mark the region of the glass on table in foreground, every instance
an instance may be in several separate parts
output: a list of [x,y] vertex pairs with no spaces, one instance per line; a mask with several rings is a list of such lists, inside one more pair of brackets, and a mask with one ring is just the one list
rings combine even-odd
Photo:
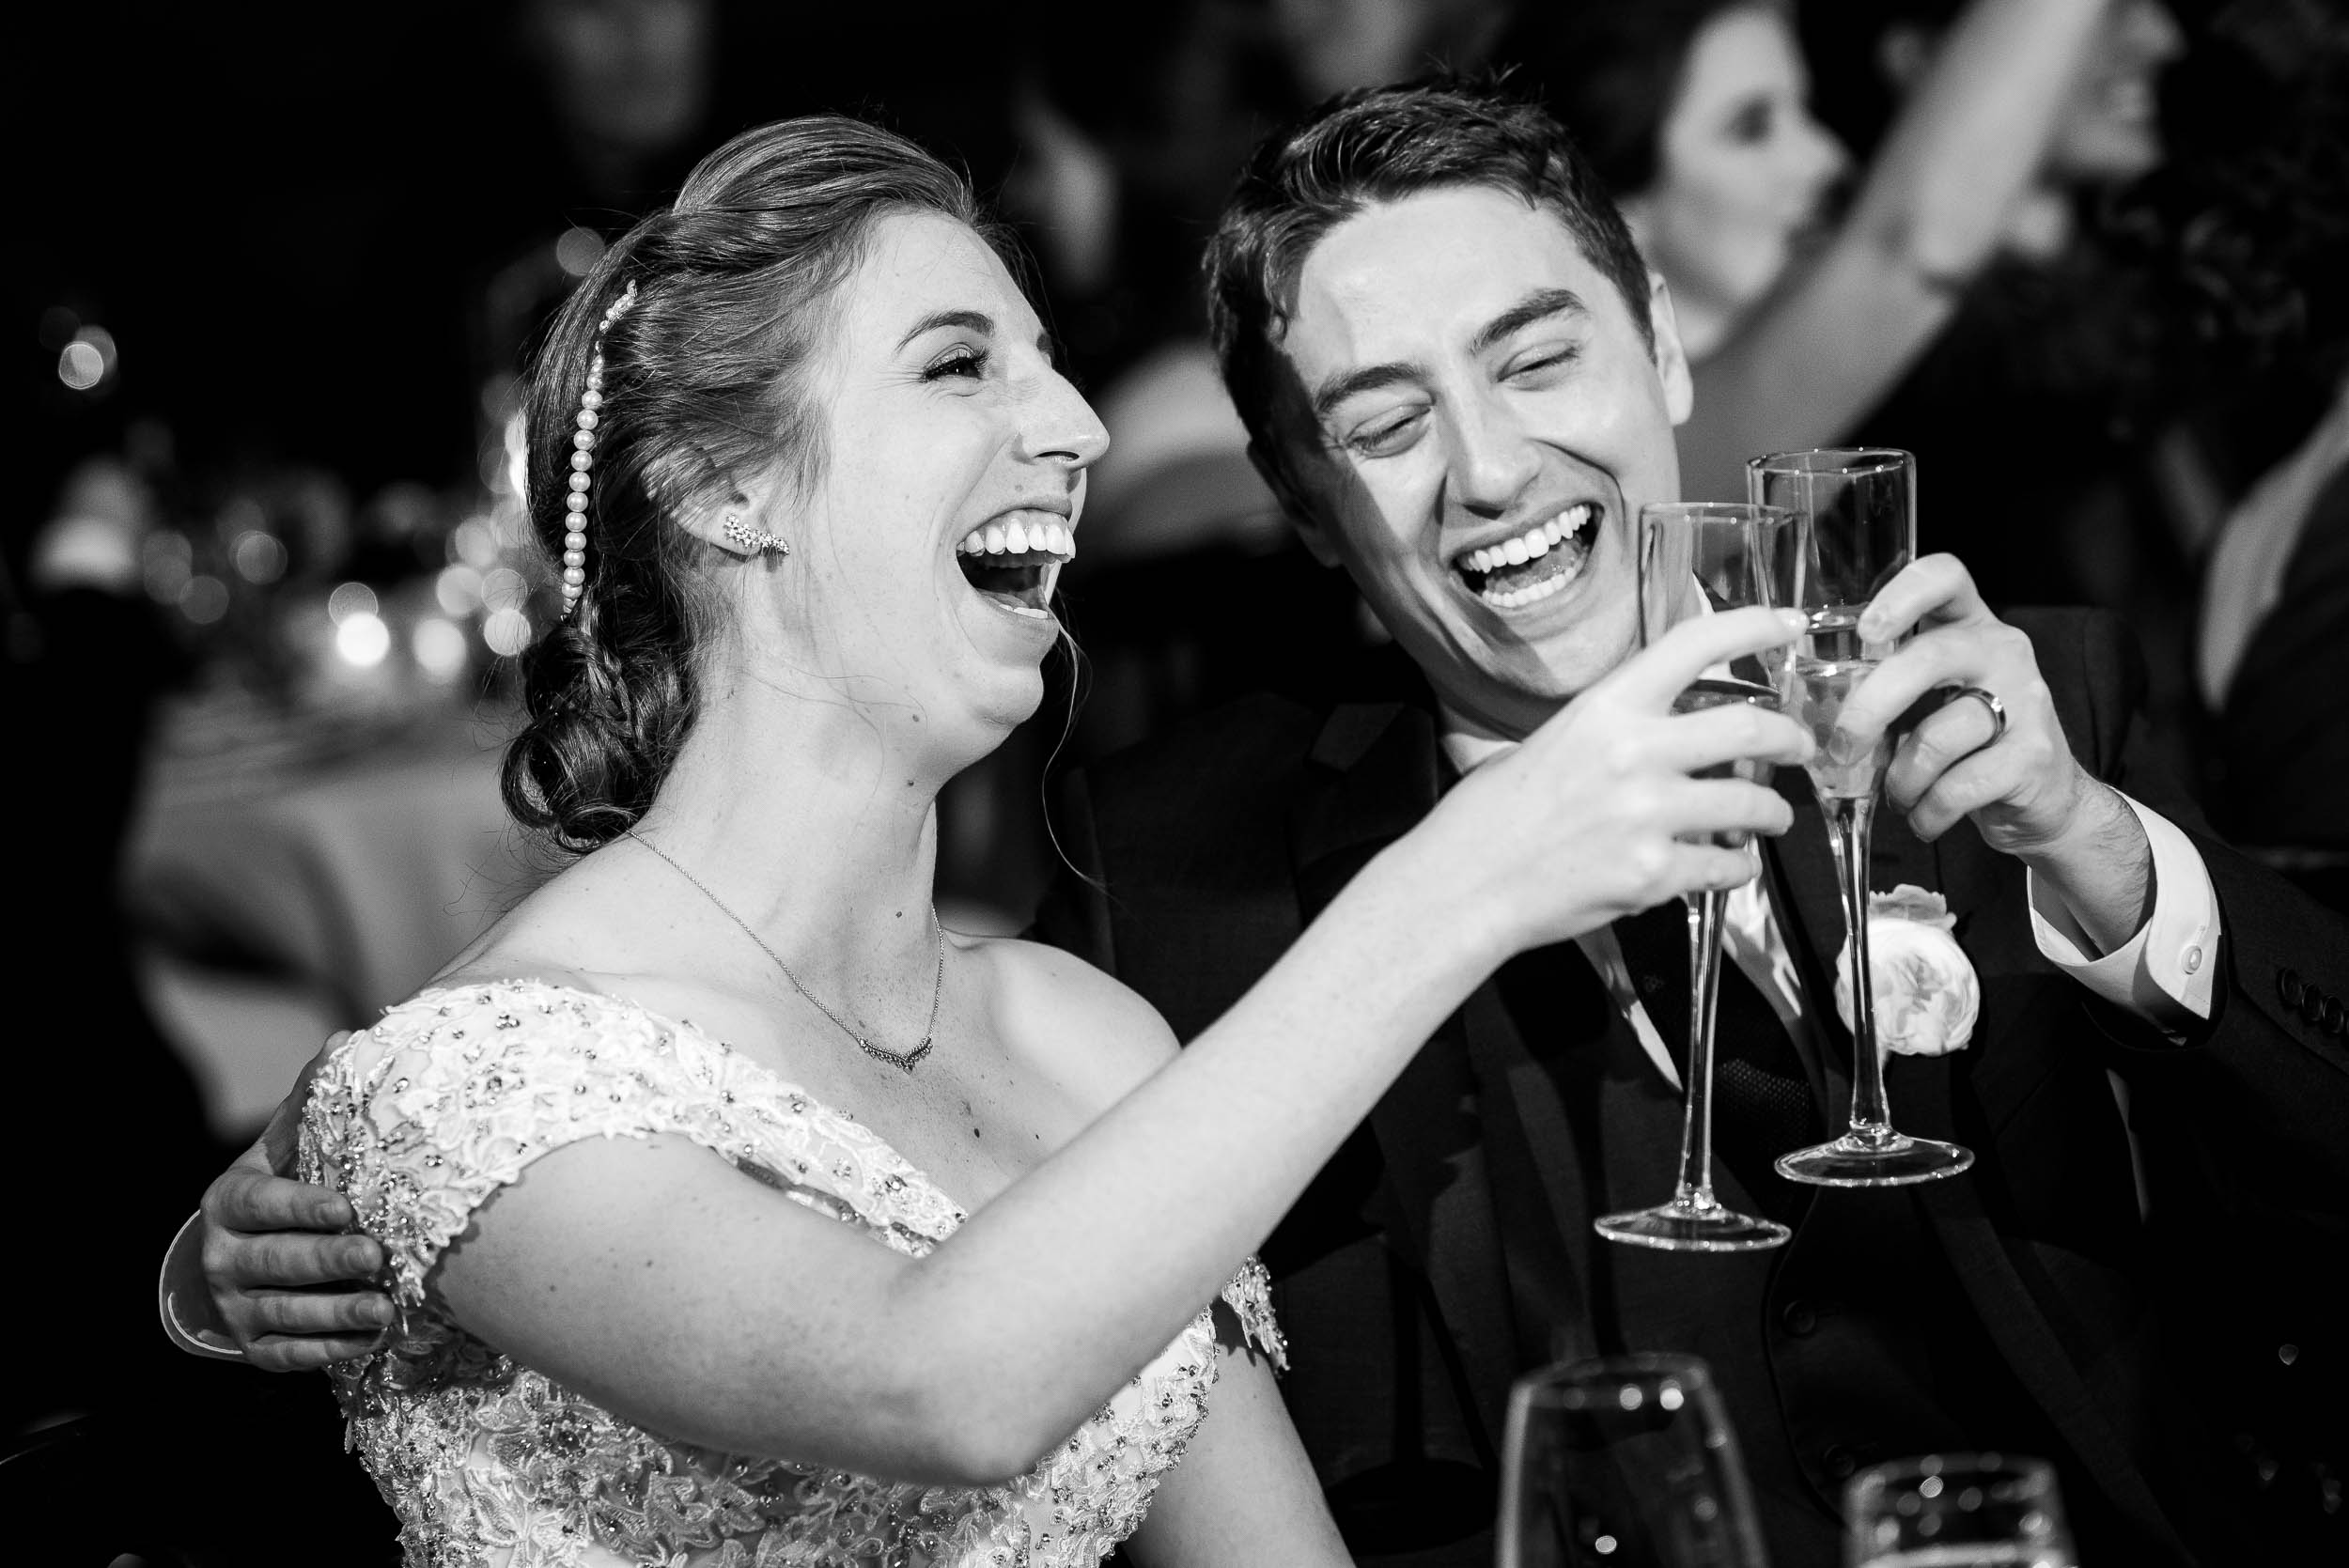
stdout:
[[1496,1560],[1504,1568],[1767,1568],[1740,1454],[1704,1361],[1687,1356],[1641,1356],[1556,1365],[1518,1379],[1513,1387],[1505,1437]]
[[1875,1467],[1856,1474],[1845,1487],[1846,1568],[2075,1568],[2076,1559],[2052,1468],[2042,1460],[1986,1453],[1925,1456]]
[[[1783,1244],[1791,1234],[1785,1225],[1732,1210],[1718,1201],[1712,1184],[1711,1156],[1716,1011],[1727,893],[1713,890],[1688,899],[1690,996],[1683,1141],[1672,1197],[1655,1207],[1601,1216],[1593,1225],[1611,1241],[1669,1250],[1750,1251]],[[1772,583],[1784,574],[1781,558],[1794,553],[1793,520],[1781,510],[1742,504],[1652,504],[1641,508],[1635,533],[1640,644],[1648,647],[1674,625],[1713,611],[1776,604]],[[1774,671],[1743,663],[1706,674],[1678,696],[1673,712],[1685,714],[1735,703],[1778,709],[1781,698]],[[1748,761],[1711,770],[1766,783],[1770,765]],[[1727,847],[1744,846],[1745,834],[1724,841]]]
[[[1800,520],[1788,579],[1778,585],[1783,602],[1810,617],[1783,675],[1788,711],[1809,728],[1819,749],[1807,769],[1828,825],[1854,972],[1846,977],[1853,998],[1874,997],[1867,914],[1871,829],[1892,744],[1887,736],[1862,754],[1835,756],[1828,747],[1846,701],[1893,645],[1862,640],[1859,623],[1875,595],[1915,558],[1915,466],[1910,453],[1888,448],[1831,448],[1755,458],[1747,466],[1750,500],[1784,508]],[[1973,1155],[1960,1144],[1906,1135],[1892,1126],[1872,1005],[1854,1006],[1854,1079],[1849,1127],[1840,1138],[1781,1157],[1776,1169],[1790,1180],[1821,1186],[1858,1187],[1905,1185],[1955,1175],[1971,1166]]]

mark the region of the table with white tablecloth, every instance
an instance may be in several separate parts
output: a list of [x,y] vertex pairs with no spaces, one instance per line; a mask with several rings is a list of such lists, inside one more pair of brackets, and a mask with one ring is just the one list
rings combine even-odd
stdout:
[[198,1075],[214,1131],[232,1138],[258,1125],[328,1032],[363,1023],[417,988],[544,876],[543,851],[529,846],[502,807],[497,787],[500,747],[512,721],[503,710],[453,708],[411,717],[399,724],[334,730],[295,721],[224,722],[220,715],[188,711],[168,720],[151,759],[126,854],[127,898],[141,944],[141,977],[158,1021]]

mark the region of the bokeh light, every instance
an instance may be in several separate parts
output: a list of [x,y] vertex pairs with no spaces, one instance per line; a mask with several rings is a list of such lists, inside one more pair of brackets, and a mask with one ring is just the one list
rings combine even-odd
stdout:
[[533,640],[533,628],[527,616],[520,609],[499,609],[490,614],[483,627],[484,640],[492,652],[501,657],[510,657],[520,654]]
[[61,382],[76,392],[94,392],[101,389],[115,376],[118,356],[116,340],[106,329],[94,325],[82,325],[60,350],[57,370]]
[[288,553],[284,545],[272,535],[259,529],[248,529],[236,536],[231,547],[231,558],[237,573],[249,582],[258,585],[273,583],[283,577],[288,564]]
[[80,393],[95,390],[103,380],[105,368],[103,356],[94,345],[78,337],[67,345],[60,354],[57,368],[58,379],[69,388]]
[[573,225],[555,241],[555,256],[558,264],[566,273],[573,277],[584,277],[601,257],[606,248],[604,241],[594,230]]
[[378,598],[372,588],[361,582],[343,582],[330,594],[327,609],[330,618],[339,627],[358,615],[375,616],[380,609]]
[[430,677],[444,682],[452,680],[461,675],[468,661],[468,641],[462,629],[453,621],[433,615],[419,621],[412,634],[412,646],[418,664]]
[[510,567],[500,567],[488,572],[483,579],[481,592],[482,602],[492,611],[521,610],[526,603],[529,596],[528,583],[521,574]]
[[480,572],[469,565],[460,562],[444,567],[435,579],[435,598],[442,610],[451,616],[465,617],[481,608],[483,600],[483,578]]
[[500,552],[495,529],[486,517],[474,517],[464,520],[453,531],[448,547],[450,559],[467,564],[478,570],[485,570],[496,564]]
[[381,663],[389,651],[392,640],[389,629],[378,615],[370,611],[351,613],[338,623],[335,634],[335,646],[340,656],[353,665],[367,668]]
[[187,580],[179,596],[179,607],[189,620],[197,625],[210,625],[221,620],[229,606],[229,592],[223,581],[209,575],[196,575]]

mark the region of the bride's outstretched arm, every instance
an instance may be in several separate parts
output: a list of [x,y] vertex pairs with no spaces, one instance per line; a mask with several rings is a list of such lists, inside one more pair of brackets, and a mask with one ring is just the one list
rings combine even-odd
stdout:
[[[1783,831],[1790,814],[1766,786],[1688,775],[1736,756],[1798,762],[1811,743],[1789,720],[1742,706],[1672,718],[1671,702],[1703,668],[1785,640],[1793,629],[1774,613],[1745,610],[1690,622],[1587,691],[1517,750],[1464,779],[1422,826],[1372,861],[1243,1001],[1048,1159],[1005,1188],[925,1259],[914,1261],[814,1213],[679,1140],[583,1141],[545,1155],[488,1203],[439,1270],[442,1297],[469,1330],[643,1425],[737,1452],[781,1454],[904,1478],[985,1483],[1019,1473],[1088,1418],[1213,1296],[1443,1018],[1501,959],[1684,892],[1745,880],[1750,858],[1710,845],[1713,831]],[[1083,1037],[1166,1038],[1165,1027],[1141,1001],[1097,973],[1066,998],[1062,1023]]]

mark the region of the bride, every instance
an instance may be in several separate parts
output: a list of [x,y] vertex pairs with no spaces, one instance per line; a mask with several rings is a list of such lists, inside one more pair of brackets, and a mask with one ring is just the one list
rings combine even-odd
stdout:
[[1714,616],[1627,664],[1510,758],[1463,781],[1421,829],[1377,859],[1244,1002],[1179,1054],[1163,1021],[1112,980],[1050,948],[944,932],[931,907],[936,792],[1037,706],[1055,573],[1074,552],[1086,470],[1105,445],[961,180],[914,146],[851,119],[810,118],[748,132],[703,163],[675,203],[615,244],[559,317],[539,363],[528,425],[533,520],[564,562],[566,619],[530,656],[527,727],[508,754],[506,793],[519,817],[579,857],[414,997],[326,1059],[303,1111],[302,1172],[341,1190],[384,1256],[399,1319],[380,1351],[334,1369],[354,1444],[399,1516],[410,1562],[1090,1564],[1124,1536],[1152,1564],[1346,1560],[1270,1378],[1284,1348],[1250,1252],[1446,1014],[1502,958],[1683,891],[1742,880],[1747,858],[1694,840],[1713,828],[1783,829],[1776,795],[1733,780],[1672,780],[1674,802],[1606,858],[1546,803],[1589,754],[1595,714],[1648,744],[1610,753],[1675,775],[1746,753],[1797,759],[1808,742],[1782,720],[1757,733],[1726,714],[1666,718],[1671,696],[1704,666],[1788,635],[1766,612]]

